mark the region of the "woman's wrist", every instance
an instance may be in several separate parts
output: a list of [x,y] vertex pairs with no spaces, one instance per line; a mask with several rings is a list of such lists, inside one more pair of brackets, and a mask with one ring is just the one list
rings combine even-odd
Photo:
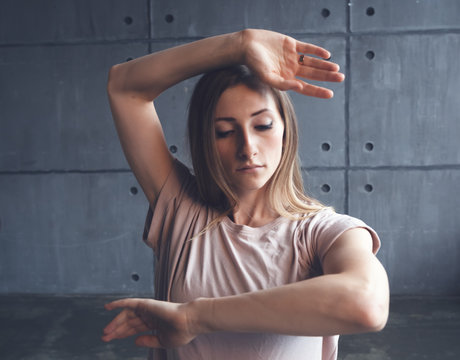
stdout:
[[194,300],[185,304],[186,308],[188,321],[190,328],[191,332],[197,335],[211,332],[216,331],[213,326],[212,322],[214,310],[214,298],[198,298]]
[[232,34],[232,40],[234,44],[233,47],[236,50],[234,54],[234,59],[235,63],[240,64],[246,64],[246,55],[248,47],[251,41],[252,35],[251,33],[255,30],[249,29],[244,29],[239,31]]

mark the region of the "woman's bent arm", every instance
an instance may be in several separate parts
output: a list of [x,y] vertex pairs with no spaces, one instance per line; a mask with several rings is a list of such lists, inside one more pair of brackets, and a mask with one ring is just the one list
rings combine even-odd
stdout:
[[223,66],[237,61],[238,53],[234,50],[239,41],[238,34],[229,34],[199,41],[156,53],[125,63],[113,66],[109,72],[108,91],[110,104],[120,141],[129,164],[148,199],[151,204],[156,197],[170,171],[172,164],[172,158],[168,150],[160,122],[157,115],[152,101],[168,88],[181,81],[217,66]]
[[155,53],[121,64],[113,66],[109,73],[108,89],[109,99],[115,123],[126,158],[150,203],[155,199],[171,169],[172,159],[167,147],[161,126],[152,101],[168,88],[181,81],[212,69],[237,64],[246,64],[268,84],[282,90],[291,89],[307,95],[327,98],[332,96],[332,92],[324,88],[308,84],[301,79],[325,81],[343,81],[343,75],[338,72],[339,68],[336,64],[306,55],[302,64],[298,63],[298,53],[305,53],[328,59],[330,53],[321,48],[310,44],[300,42],[287,36],[269,31],[259,30],[244,30],[239,32],[212,37]]
[[389,293],[387,277],[385,271],[372,252],[372,241],[369,232],[360,228],[347,231],[338,238],[326,255],[323,265],[325,275],[275,288],[238,295],[219,298],[200,299],[184,304],[177,304],[147,299],[127,299],[116,301],[106,306],[109,310],[121,307],[126,308],[105,328],[103,340],[107,341],[132,335],[148,330],[154,330],[156,334],[140,336],[136,341],[138,345],[154,347],[168,347],[186,344],[199,334],[218,331],[247,332],[268,332],[292,335],[319,336],[375,331],[382,329],[388,319]]
[[272,332],[292,335],[319,336],[376,331],[382,329],[386,322],[388,315],[389,291],[386,273],[382,266],[372,253],[372,241],[368,231],[360,228],[347,231],[338,238],[326,255],[323,265],[325,275],[280,287],[229,297],[213,299],[203,299],[196,301],[197,325],[201,332],[211,331]]

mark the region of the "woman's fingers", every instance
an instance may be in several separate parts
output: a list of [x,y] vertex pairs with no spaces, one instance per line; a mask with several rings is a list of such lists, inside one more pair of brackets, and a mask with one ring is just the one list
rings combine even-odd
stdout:
[[[102,339],[105,341],[127,337],[142,332],[149,330],[149,328],[143,320],[133,309],[125,308],[122,312],[115,317],[104,329],[103,332],[104,334]],[[116,308],[121,303],[115,304],[111,303],[106,306],[107,309]]]
[[108,310],[113,310],[117,308],[128,308],[135,309],[138,305],[141,299],[131,298],[126,298],[128,299],[124,299],[116,300],[107,304],[105,304],[105,308]]
[[112,339],[116,339],[123,338],[137,334],[143,332],[150,330],[150,328],[141,320],[143,319],[136,318],[132,319],[129,319],[127,322],[119,324],[118,326],[114,328],[110,331],[104,331],[104,337]]
[[304,95],[321,98],[326,99],[332,98],[334,94],[332,90],[325,88],[309,84],[305,82],[301,82],[301,89],[299,90],[295,90],[295,91]]
[[[304,95],[327,99],[332,98],[333,96],[333,91],[329,89],[322,87],[314,85],[309,84],[299,79],[287,80],[280,76],[273,74],[264,79],[264,80],[272,86],[280,90],[284,91],[291,90],[299,93]],[[315,75],[319,77],[325,76],[327,77],[330,75],[325,75]],[[315,78],[311,79],[315,81]]]
[[324,59],[330,59],[331,55],[331,53],[325,49],[319,46],[311,44],[298,41],[297,40],[296,47],[296,52],[301,53],[315,55]]
[[144,335],[136,338],[135,343],[137,346],[153,348],[164,348],[160,342],[157,336],[153,335]]
[[102,340],[106,342],[117,339],[121,339],[135,335],[146,331],[150,329],[146,328],[140,324],[139,323],[137,327],[127,326],[124,325],[114,330],[113,332],[105,334],[102,336]]
[[329,89],[323,87],[312,85],[298,79],[292,80],[285,80],[281,78],[272,77],[277,79],[275,80],[272,79],[272,85],[280,90],[286,91],[287,90],[291,90],[299,93],[304,95],[321,98],[328,99],[333,97],[333,91]]
[[305,66],[322,70],[337,72],[340,70],[340,66],[336,63],[308,56],[304,56],[302,60],[301,66]]
[[127,321],[127,319],[129,312],[133,313],[132,312],[131,310],[124,310],[113,319],[104,329],[104,333],[110,333]]
[[264,78],[263,77],[263,81],[267,83],[271,86],[280,90],[284,91],[291,90],[298,91],[302,89],[302,86],[299,80],[295,79],[287,79],[277,74],[273,73],[268,73],[270,74],[263,74]]
[[[154,331],[156,335],[147,335],[139,336],[136,341],[136,345],[150,347],[170,347],[182,345],[191,341],[196,335],[191,332],[186,310],[183,305],[147,299],[124,299],[112,302],[105,306],[107,310],[115,309],[120,307],[125,308],[106,326],[102,340],[106,341],[123,338],[141,333],[150,330]],[[300,83],[298,89],[302,88]]]
[[339,82],[343,81],[345,77],[344,74],[337,72],[317,69],[306,66],[301,66],[298,70],[296,75],[303,78],[311,80],[321,81],[334,82]]

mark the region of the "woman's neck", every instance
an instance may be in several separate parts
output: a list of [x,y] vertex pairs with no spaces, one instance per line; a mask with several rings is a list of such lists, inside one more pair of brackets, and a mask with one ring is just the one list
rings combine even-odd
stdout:
[[260,227],[270,222],[279,217],[279,214],[272,209],[265,194],[266,193],[259,192],[258,193],[246,194],[243,196],[239,196],[239,201],[232,214],[232,220],[239,225],[245,225],[253,227]]

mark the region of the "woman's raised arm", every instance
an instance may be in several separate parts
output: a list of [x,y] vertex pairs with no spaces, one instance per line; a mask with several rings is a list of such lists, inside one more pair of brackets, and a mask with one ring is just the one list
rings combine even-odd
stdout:
[[107,87],[111,109],[121,144],[129,164],[150,203],[154,201],[172,167],[172,157],[168,150],[161,125],[155,110],[153,102],[162,92],[177,83],[188,78],[218,66],[222,66],[236,62],[237,53],[234,49],[239,40],[237,33],[203,40],[151,54],[122,64],[116,65],[111,68]]
[[343,81],[343,75],[338,72],[339,68],[336,64],[316,58],[305,56],[302,63],[298,63],[299,53],[311,54],[321,58],[329,58],[329,52],[317,46],[300,42],[288,36],[265,30],[244,30],[239,32],[212,37],[151,54],[129,62],[113,66],[109,72],[108,92],[111,109],[122,146],[128,162],[150,203],[154,201],[172,167],[172,157],[168,150],[160,122],[156,113],[153,102],[166,89],[188,78],[213,69],[234,64],[246,64],[271,86],[284,90],[291,89],[307,95],[328,98],[332,96],[332,91],[305,83],[301,78],[324,81]]

